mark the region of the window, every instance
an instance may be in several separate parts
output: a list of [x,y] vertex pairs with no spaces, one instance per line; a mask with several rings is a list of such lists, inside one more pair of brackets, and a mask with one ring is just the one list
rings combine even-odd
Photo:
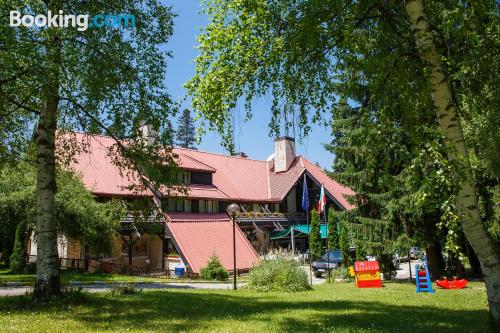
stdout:
[[183,212],[184,210],[184,200],[180,199],[178,199],[176,200],[176,204],[175,211],[178,212]]
[[191,173],[187,171],[183,171],[183,172],[178,173],[178,181],[184,184],[190,184],[191,182]]
[[162,199],[161,203],[162,209],[163,210],[169,212],[174,212],[176,208],[176,204],[175,199],[170,198],[168,199]]
[[202,184],[211,185],[212,183],[212,173],[192,172],[191,175],[191,183],[194,184]]
[[229,204],[228,202],[222,201],[223,202],[219,202],[219,209],[219,213],[225,213]]
[[199,211],[200,213],[204,213],[205,211],[206,201],[204,200],[199,200]]
[[191,212],[195,213],[199,213],[200,212],[199,208],[199,204],[200,204],[199,200],[191,200]]
[[191,200],[184,200],[184,211],[187,212],[191,212],[192,210],[191,204]]

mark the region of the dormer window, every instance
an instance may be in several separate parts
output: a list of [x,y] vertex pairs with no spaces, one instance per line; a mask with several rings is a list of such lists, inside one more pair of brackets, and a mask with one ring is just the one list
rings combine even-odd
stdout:
[[212,185],[212,173],[204,172],[191,172],[191,184],[197,184]]

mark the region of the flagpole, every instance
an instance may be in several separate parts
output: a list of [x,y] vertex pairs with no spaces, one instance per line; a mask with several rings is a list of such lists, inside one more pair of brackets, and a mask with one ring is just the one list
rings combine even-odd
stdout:
[[311,249],[310,236],[310,232],[309,215],[309,210],[306,210],[306,218],[308,229],[308,234],[309,252],[309,256],[308,256],[310,275],[310,283],[312,287],[312,274],[311,257]]
[[327,264],[327,269],[328,279],[328,283],[330,283],[330,267],[329,244],[329,229],[327,217],[327,207],[325,202],[325,204],[323,213],[324,215],[324,220],[326,228],[326,244]]
[[306,222],[308,229],[308,235],[309,253],[308,260],[309,264],[310,278],[310,283],[312,287],[312,281],[311,250],[310,235],[309,212],[309,208],[310,204],[309,201],[309,197],[307,185],[306,172],[304,172],[303,176],[302,203],[302,208],[306,213]]

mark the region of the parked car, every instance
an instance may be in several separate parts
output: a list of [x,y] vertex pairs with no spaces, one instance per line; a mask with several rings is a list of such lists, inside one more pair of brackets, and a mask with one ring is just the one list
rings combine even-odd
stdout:
[[341,264],[342,260],[342,255],[340,250],[330,250],[318,260],[312,263],[312,268],[314,276],[319,277],[337,267]]
[[418,247],[411,247],[409,253],[410,259],[413,260],[421,258],[424,254],[424,252]]
[[[395,269],[398,270],[400,267],[401,259],[399,254],[397,253],[395,253],[392,257],[393,264]],[[379,261],[379,259],[375,256],[368,256],[367,255],[366,260],[371,261]]]

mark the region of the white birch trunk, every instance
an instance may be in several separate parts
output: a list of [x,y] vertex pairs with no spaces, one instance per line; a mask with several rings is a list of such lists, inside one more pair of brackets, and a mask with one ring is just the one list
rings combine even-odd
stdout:
[[56,172],[55,157],[55,134],[57,123],[57,114],[59,99],[58,91],[59,87],[60,52],[60,42],[53,30],[47,41],[47,52],[45,68],[47,79],[44,88],[44,106],[39,117],[36,135],[37,154],[36,158],[37,166],[37,200],[36,209],[37,215],[36,219],[37,249],[36,278],[34,292],[35,298],[45,300],[60,293],[59,261],[57,247],[57,229],[55,217]]
[[411,23],[412,30],[419,54],[429,74],[428,79],[432,89],[432,97],[439,125],[452,151],[449,158],[459,166],[455,173],[456,178],[461,180],[461,186],[457,194],[457,202],[465,235],[480,260],[487,290],[490,316],[494,325],[500,324],[500,250],[495,242],[490,238],[485,226],[481,221],[476,192],[469,160],[457,107],[452,97],[452,92],[445,73],[443,64],[435,46],[431,28],[424,12],[424,6],[422,0],[406,0],[405,5],[406,12]]

